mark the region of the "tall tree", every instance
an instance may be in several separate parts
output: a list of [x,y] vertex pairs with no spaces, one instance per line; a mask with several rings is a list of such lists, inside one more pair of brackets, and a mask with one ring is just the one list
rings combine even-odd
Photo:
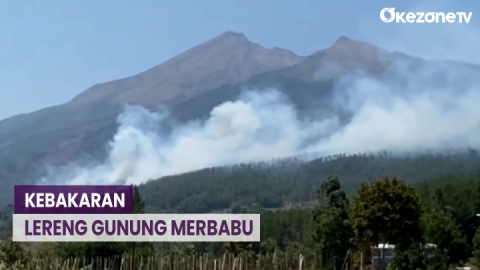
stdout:
[[[382,244],[395,244],[401,249],[402,247],[406,248],[413,243],[423,242],[423,235],[420,224],[421,212],[420,200],[414,189],[403,182],[394,178],[393,179],[385,178],[385,179],[366,184],[362,184],[352,202],[352,223],[357,242],[362,243],[367,243],[367,246]],[[381,261],[384,262],[384,250],[382,250]],[[385,268],[386,264],[381,266]]]
[[[127,243],[128,251],[131,255],[133,259],[132,260],[132,268],[135,268],[134,262],[136,256],[151,256],[154,252],[154,248],[151,242],[131,242]],[[145,204],[143,200],[139,191],[138,186],[134,186],[133,191],[133,210],[134,214],[145,214]]]
[[133,213],[136,214],[144,214],[145,212],[145,203],[139,191],[139,190],[138,186],[134,186],[133,189]]
[[445,267],[451,264],[456,264],[459,262],[468,258],[469,252],[466,238],[462,233],[451,214],[447,211],[437,208],[432,208],[427,210],[423,218],[425,226],[425,239],[430,243],[437,245],[437,260],[446,263]]
[[340,269],[351,245],[351,240],[353,233],[349,219],[348,213],[349,203],[345,193],[342,189],[341,185],[337,176],[330,176],[322,183],[317,193],[317,199],[318,203],[313,215],[315,226],[313,239],[320,251],[322,260],[321,263],[323,267]]
[[473,242],[473,255],[475,259],[478,268],[480,265],[480,228],[478,228],[474,237]]

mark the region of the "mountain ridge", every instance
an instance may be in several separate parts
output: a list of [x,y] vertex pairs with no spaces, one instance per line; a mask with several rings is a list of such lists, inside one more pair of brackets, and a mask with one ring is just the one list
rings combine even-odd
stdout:
[[245,80],[255,74],[292,65],[300,62],[303,58],[288,50],[279,48],[267,49],[262,46],[247,39],[245,35],[236,32],[228,31],[205,42],[193,47],[178,55],[152,68],[133,76],[93,86],[75,97],[66,104],[74,106],[97,101],[107,101],[118,104],[128,103],[142,105],[150,105],[184,99],[195,95],[197,91],[219,87],[224,84],[234,84]]

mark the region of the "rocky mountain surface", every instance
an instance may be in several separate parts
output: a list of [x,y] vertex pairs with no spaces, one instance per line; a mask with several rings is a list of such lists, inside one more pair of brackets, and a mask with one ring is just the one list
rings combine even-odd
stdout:
[[225,85],[239,83],[249,78],[253,75],[268,71],[287,67],[299,63],[303,58],[288,50],[279,48],[267,49],[258,44],[249,41],[243,34],[234,32],[226,32],[204,43],[194,47],[179,55],[157,66],[139,74],[131,77],[93,86],[74,98],[68,105],[78,105],[101,101],[105,101],[121,104],[125,103],[145,105],[149,105],[173,101],[181,101],[205,91]]

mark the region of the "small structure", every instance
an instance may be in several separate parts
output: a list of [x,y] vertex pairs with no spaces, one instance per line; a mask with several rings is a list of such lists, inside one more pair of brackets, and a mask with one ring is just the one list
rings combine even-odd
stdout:
[[[373,249],[371,262],[374,269],[381,269],[383,265],[384,266],[387,266],[393,258],[395,254],[395,245],[387,244],[380,244],[371,248]],[[433,257],[435,254],[436,245],[429,243],[428,243],[424,245],[425,251],[425,256],[429,257]],[[382,250],[383,251],[383,257],[382,255]]]
[[428,258],[430,258],[434,256],[435,256],[436,247],[438,247],[434,244],[428,243],[426,243],[424,247],[425,252],[425,256]]
[[[385,244],[380,244],[371,248],[373,249],[372,256],[372,265],[374,269],[381,269],[383,265],[384,266],[388,265],[393,258],[394,257],[394,253],[395,245]],[[383,255],[382,257],[382,253],[383,251]]]

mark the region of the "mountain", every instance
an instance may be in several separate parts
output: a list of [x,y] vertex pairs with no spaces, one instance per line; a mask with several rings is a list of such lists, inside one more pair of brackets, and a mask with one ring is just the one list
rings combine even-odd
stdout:
[[[94,85],[74,98],[69,102],[30,113],[18,115],[0,121],[0,190],[11,190],[13,183],[29,183],[41,175],[43,164],[60,165],[80,156],[105,152],[105,143],[112,137],[115,130],[117,117],[125,103],[152,106],[163,104],[178,103],[189,98],[217,87],[241,82],[258,73],[279,69],[299,63],[303,58],[288,50],[279,48],[267,49],[248,40],[242,33],[226,32],[175,57],[155,67],[134,76],[105,83]],[[0,204],[2,199],[0,193]]]
[[[308,113],[310,108],[322,108],[326,114],[332,110],[332,94],[335,84],[343,75],[356,71],[362,72],[369,76],[380,78],[388,76],[394,61],[400,59],[407,62],[410,67],[418,69],[425,65],[439,66],[438,62],[425,60],[394,52],[389,52],[370,44],[344,37],[340,37],[332,46],[305,57],[299,56],[288,50],[276,48],[268,49],[249,41],[242,33],[226,32],[175,57],[151,69],[134,76],[93,86],[77,96],[67,103],[26,114],[16,116],[0,121],[0,190],[10,192],[14,183],[28,183],[37,179],[42,173],[43,164],[59,165],[84,156],[90,159],[101,158],[105,153],[107,143],[114,135],[117,127],[116,119],[125,103],[142,105],[153,110],[156,105],[165,104],[170,106],[174,118],[181,122],[206,117],[214,107],[226,101],[234,100],[243,89],[261,90],[268,88],[275,88],[287,95],[300,112]],[[441,62],[444,64],[467,69],[478,74],[480,67],[461,63]],[[334,112],[347,122],[349,117],[347,112]],[[9,200],[8,196],[0,192],[0,204]]]
[[377,47],[370,44],[355,40],[342,36],[334,42],[334,44],[328,48],[320,50],[309,56],[305,60],[298,64],[278,71],[278,76],[294,78],[310,82],[341,76],[356,69],[365,71],[375,73],[378,68],[381,59],[390,53],[383,49]]
[[[160,65],[134,76],[93,86],[72,99],[70,102],[28,114],[19,115],[0,121],[0,152],[17,155],[24,147],[25,160],[42,159],[46,155],[51,162],[55,163],[62,162],[77,154],[81,145],[80,141],[91,132],[114,123],[115,117],[121,110],[123,104],[155,105],[176,102],[187,99],[198,94],[223,85],[234,84],[245,80],[254,74],[286,67],[300,62],[303,58],[288,50],[279,48],[267,49],[248,40],[243,34],[232,32],[226,32],[175,57]],[[42,145],[31,147],[31,138],[35,138]],[[40,148],[37,153],[34,148]],[[0,164],[2,159],[0,154]]]
[[258,44],[249,41],[243,34],[234,32],[226,32],[204,43],[194,47],[160,65],[134,76],[94,86],[88,89],[74,98],[68,105],[78,105],[101,101],[124,104],[125,103],[147,105],[169,102],[174,100],[179,101],[184,100],[206,90],[215,88],[227,84],[235,84],[245,80],[255,74],[286,67],[299,63],[303,58],[288,50],[279,48],[267,49]]
[[[223,102],[235,100],[244,88],[256,90],[272,88],[279,90],[289,98],[300,112],[305,112],[312,108],[316,110],[323,108],[328,111],[333,110],[332,104],[333,92],[336,82],[345,75],[359,71],[371,77],[381,78],[389,75],[390,68],[399,57],[396,52],[389,52],[370,44],[345,37],[340,37],[330,47],[316,52],[304,58],[300,63],[280,69],[265,72],[254,75],[245,82],[232,85],[224,85],[209,91],[201,95],[193,97],[173,107],[177,117],[183,120],[187,120],[196,117],[205,117],[217,105]],[[428,61],[409,56],[402,56],[401,59],[418,66],[417,60],[424,63]],[[349,118],[344,113],[336,111],[342,117]]]

